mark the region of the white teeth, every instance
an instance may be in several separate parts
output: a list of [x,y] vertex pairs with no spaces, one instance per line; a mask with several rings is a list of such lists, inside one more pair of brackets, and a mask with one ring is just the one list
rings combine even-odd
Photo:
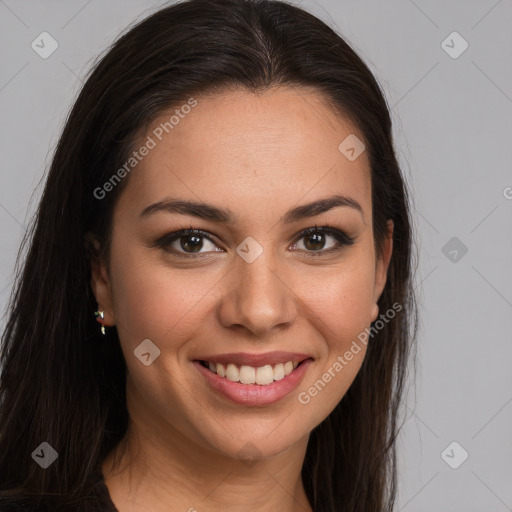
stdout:
[[233,382],[240,382],[244,384],[250,384],[267,385],[271,384],[275,381],[281,380],[292,372],[300,363],[289,361],[285,363],[280,363],[273,365],[267,365],[260,367],[252,367],[247,365],[243,365],[239,367],[231,363],[225,365],[218,363],[207,362],[207,365],[212,372],[217,373],[220,377],[224,377]]
[[[221,364],[217,364],[216,367],[216,373],[221,377],[225,377],[226,375],[226,370],[225,366]],[[211,371],[215,372],[215,369]]]
[[273,369],[271,365],[265,365],[265,366],[257,368],[256,372],[256,376],[255,380],[257,384],[262,385],[267,385],[273,383],[274,379],[274,373]]
[[256,372],[255,368],[248,366],[243,365],[240,369],[239,374],[239,379],[241,383],[246,384],[254,384],[256,381]]
[[227,365],[226,374],[226,378],[231,381],[235,382],[239,381],[239,371],[237,367],[233,364],[229,364]]
[[275,365],[274,370],[274,379],[277,380],[281,380],[284,378],[285,374],[284,370],[284,366],[282,363],[278,363],[280,364]]

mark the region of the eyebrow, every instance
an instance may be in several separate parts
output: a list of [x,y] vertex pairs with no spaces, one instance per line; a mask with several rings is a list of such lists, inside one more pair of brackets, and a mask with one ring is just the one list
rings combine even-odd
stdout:
[[[154,203],[145,208],[140,214],[140,218],[144,218],[159,212],[176,213],[184,215],[189,215],[211,221],[228,224],[234,224],[238,221],[238,217],[229,209],[222,209],[206,203],[175,199],[164,199],[164,200]],[[364,222],[363,210],[361,206],[355,199],[341,195],[335,195],[330,197],[322,199],[303,205],[294,208],[290,210],[280,219],[284,224],[288,224],[324,213],[336,207],[348,207],[359,211]]]

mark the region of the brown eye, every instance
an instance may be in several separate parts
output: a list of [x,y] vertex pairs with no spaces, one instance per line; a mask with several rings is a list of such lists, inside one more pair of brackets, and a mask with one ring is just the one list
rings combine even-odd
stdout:
[[305,241],[305,245],[308,250],[314,250],[314,251],[323,249],[325,244],[325,234],[321,233],[317,233],[308,235],[304,236]]
[[195,235],[184,235],[179,238],[180,243],[180,247],[187,252],[198,252],[202,248],[203,244],[202,237]]
[[[186,229],[167,234],[155,242],[155,246],[160,247],[167,252],[183,257],[206,256],[208,252],[216,252],[221,251],[205,232],[195,229]],[[202,251],[205,246],[205,240],[207,250]],[[211,245],[210,249],[207,244]]]
[[[294,250],[303,250],[311,255],[318,256],[338,251],[347,246],[354,244],[355,239],[350,237],[345,233],[335,228],[327,226],[317,227],[315,226],[300,233],[298,241],[294,246]],[[329,247],[325,248],[328,238],[334,239],[334,242]],[[297,247],[300,243],[298,242],[303,242],[304,249]]]

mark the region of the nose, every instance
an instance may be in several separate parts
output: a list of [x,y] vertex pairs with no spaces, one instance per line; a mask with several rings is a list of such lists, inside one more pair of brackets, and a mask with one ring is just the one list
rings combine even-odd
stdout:
[[251,332],[254,336],[261,337],[280,329],[285,329],[291,326],[297,314],[297,303],[290,272],[286,272],[283,265],[277,265],[269,250],[265,250],[254,262],[250,263],[239,257],[235,263],[235,267],[224,282],[225,290],[219,312],[221,324],[225,327],[243,329]]

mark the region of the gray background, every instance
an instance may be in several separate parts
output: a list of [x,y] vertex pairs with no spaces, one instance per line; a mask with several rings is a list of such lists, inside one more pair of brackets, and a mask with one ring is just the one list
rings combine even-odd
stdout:
[[[392,111],[398,155],[414,197],[413,210],[419,256],[417,283],[422,319],[419,337],[419,361],[415,388],[411,388],[400,443],[400,492],[397,512],[450,511],[483,512],[512,510],[512,291],[512,4],[511,0],[449,1],[318,0],[299,3],[339,31],[366,61],[382,85]],[[42,179],[69,108],[92,61],[127,25],[157,9],[163,2],[146,0],[0,1],[1,66],[0,71],[1,152],[0,189],[0,306],[4,312],[12,284],[14,262],[21,238],[38,201]],[[44,30],[58,40],[59,48],[47,59],[40,58],[30,44]],[[470,44],[462,55],[454,59],[443,49],[442,42],[455,30]],[[461,41],[450,37],[443,46],[453,53],[461,50]],[[470,455],[456,470],[449,466],[460,463],[463,448]],[[454,440],[459,444],[445,451]]]

